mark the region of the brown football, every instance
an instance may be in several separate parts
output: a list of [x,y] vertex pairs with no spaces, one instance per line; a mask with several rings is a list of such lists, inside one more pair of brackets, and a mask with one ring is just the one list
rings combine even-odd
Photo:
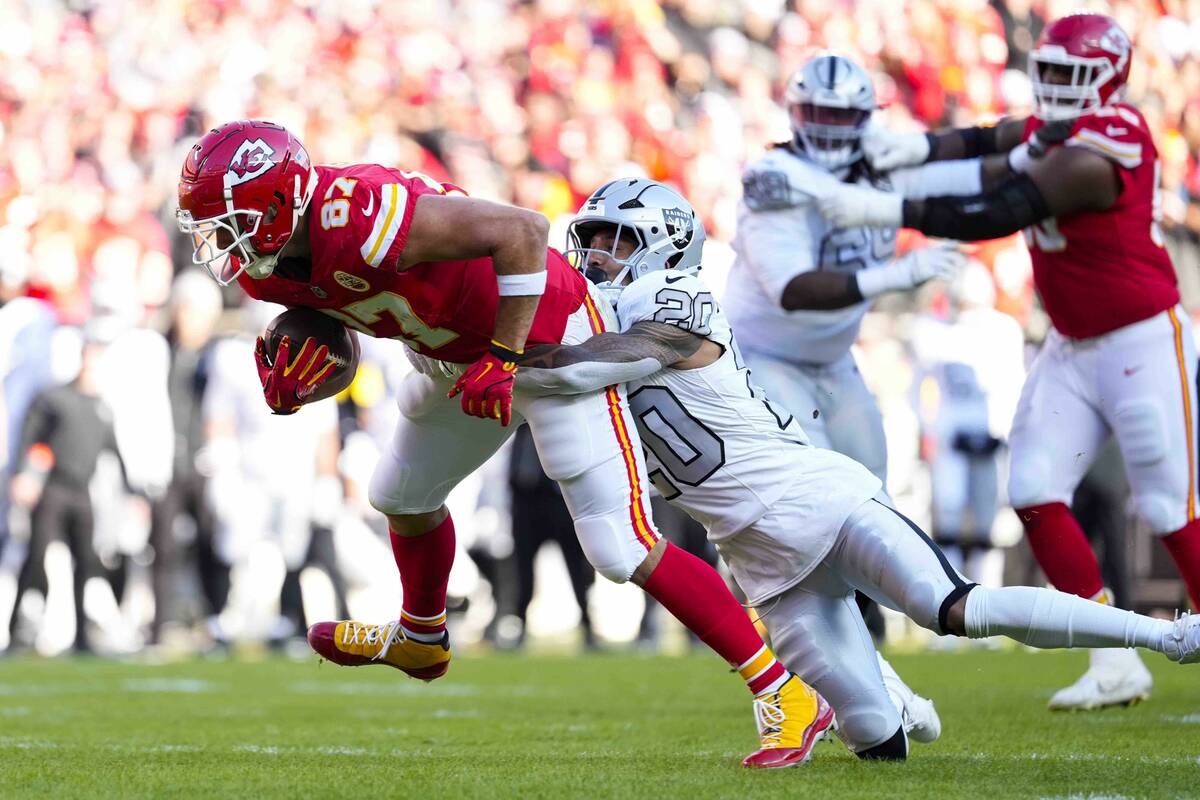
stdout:
[[334,396],[348,387],[356,374],[360,353],[360,347],[356,334],[339,321],[314,309],[298,307],[289,309],[275,317],[268,325],[264,334],[266,351],[273,364],[281,338],[285,335],[291,339],[290,350],[293,358],[309,337],[315,338],[317,345],[326,345],[329,349],[329,358],[336,362],[331,374],[306,401],[310,403]]

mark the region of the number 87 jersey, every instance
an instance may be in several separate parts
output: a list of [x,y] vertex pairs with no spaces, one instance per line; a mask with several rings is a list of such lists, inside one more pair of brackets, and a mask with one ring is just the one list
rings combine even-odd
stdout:
[[722,357],[704,367],[689,370],[666,368],[646,378],[628,383],[628,401],[646,453],[648,474],[659,493],[705,525],[713,542],[723,540],[759,521],[785,493],[793,498],[811,495],[804,516],[805,529],[838,531],[840,519],[821,526],[822,515],[844,516],[843,492],[852,504],[864,502],[878,492],[882,484],[866,470],[842,455],[810,446],[797,418],[767,400],[739,353],[728,320],[704,283],[694,275],[661,269],[632,282],[619,296],[617,315],[622,333],[638,322],[650,321],[674,325],[721,346]]
[[[491,258],[420,263],[398,270],[419,198],[427,194],[465,194],[462,190],[424,175],[371,164],[339,166],[316,165],[317,183],[305,216],[311,253],[311,270],[298,275],[285,253],[273,274],[257,281],[243,272],[237,280],[250,297],[291,306],[315,308],[370,336],[396,339],[424,355],[448,362],[470,364],[488,351],[494,329],[498,290]],[[528,345],[561,343],[569,315],[580,307],[587,290],[584,279],[556,250],[547,249],[547,283],[528,338]]]

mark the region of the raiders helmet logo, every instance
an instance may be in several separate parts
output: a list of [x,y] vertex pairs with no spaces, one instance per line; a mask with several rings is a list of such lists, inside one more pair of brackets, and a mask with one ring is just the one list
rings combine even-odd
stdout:
[[668,208],[663,210],[663,215],[669,235],[676,247],[683,248],[690,242],[693,230],[692,215],[678,208]]
[[228,167],[229,181],[231,186],[243,183],[258,177],[273,167],[275,163],[270,159],[276,152],[260,138],[245,141],[240,145]]
[[369,290],[370,286],[367,281],[359,277],[340,270],[333,272],[333,279],[340,285],[349,290],[357,292],[365,292]]

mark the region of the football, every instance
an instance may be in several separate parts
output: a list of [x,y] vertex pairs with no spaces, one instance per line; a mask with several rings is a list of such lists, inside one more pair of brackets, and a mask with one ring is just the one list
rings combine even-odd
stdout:
[[264,337],[267,354],[273,363],[282,337],[290,337],[292,357],[308,338],[313,337],[318,345],[326,345],[329,350],[329,358],[335,362],[332,374],[320,385],[307,402],[313,402],[334,396],[348,387],[356,374],[360,353],[360,346],[356,334],[334,318],[313,309],[299,307],[290,309],[275,317],[267,326]]

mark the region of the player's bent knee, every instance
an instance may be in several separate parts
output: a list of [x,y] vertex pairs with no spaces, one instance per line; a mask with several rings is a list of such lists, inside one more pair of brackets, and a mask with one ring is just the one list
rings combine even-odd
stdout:
[[1063,500],[1063,498],[1052,496],[1051,485],[1051,471],[1049,462],[1040,454],[1031,454],[1021,458],[1014,454],[1010,467],[1010,473],[1008,487],[1009,501],[1015,509]]
[[856,751],[856,755],[863,760],[873,760],[902,761],[906,760],[908,752],[908,742],[903,726],[899,726],[887,740],[873,747],[862,750]]
[[421,493],[427,496],[413,497],[412,466],[402,465],[385,455],[376,467],[368,486],[368,501],[374,509],[388,516],[405,516],[431,513],[440,509],[444,501],[442,496],[430,497],[427,491]]
[[889,699],[884,696],[880,702],[889,704],[886,709],[877,704],[856,703],[844,708],[836,709],[840,735],[849,743],[854,751],[861,757],[863,753],[884,745],[892,736],[897,727],[896,715]]
[[1135,496],[1134,503],[1137,514],[1156,536],[1165,536],[1179,529],[1186,521],[1186,498],[1177,498],[1160,491],[1148,491]]
[[939,610],[946,591],[947,582],[944,576],[931,574],[927,572],[918,575],[908,582],[903,591],[903,595],[900,599],[904,613],[916,623],[934,632],[941,633],[938,623]]
[[647,556],[648,548],[636,541],[626,512],[623,520],[617,513],[575,519],[574,524],[582,549],[592,567],[603,577],[618,584],[627,582]]

